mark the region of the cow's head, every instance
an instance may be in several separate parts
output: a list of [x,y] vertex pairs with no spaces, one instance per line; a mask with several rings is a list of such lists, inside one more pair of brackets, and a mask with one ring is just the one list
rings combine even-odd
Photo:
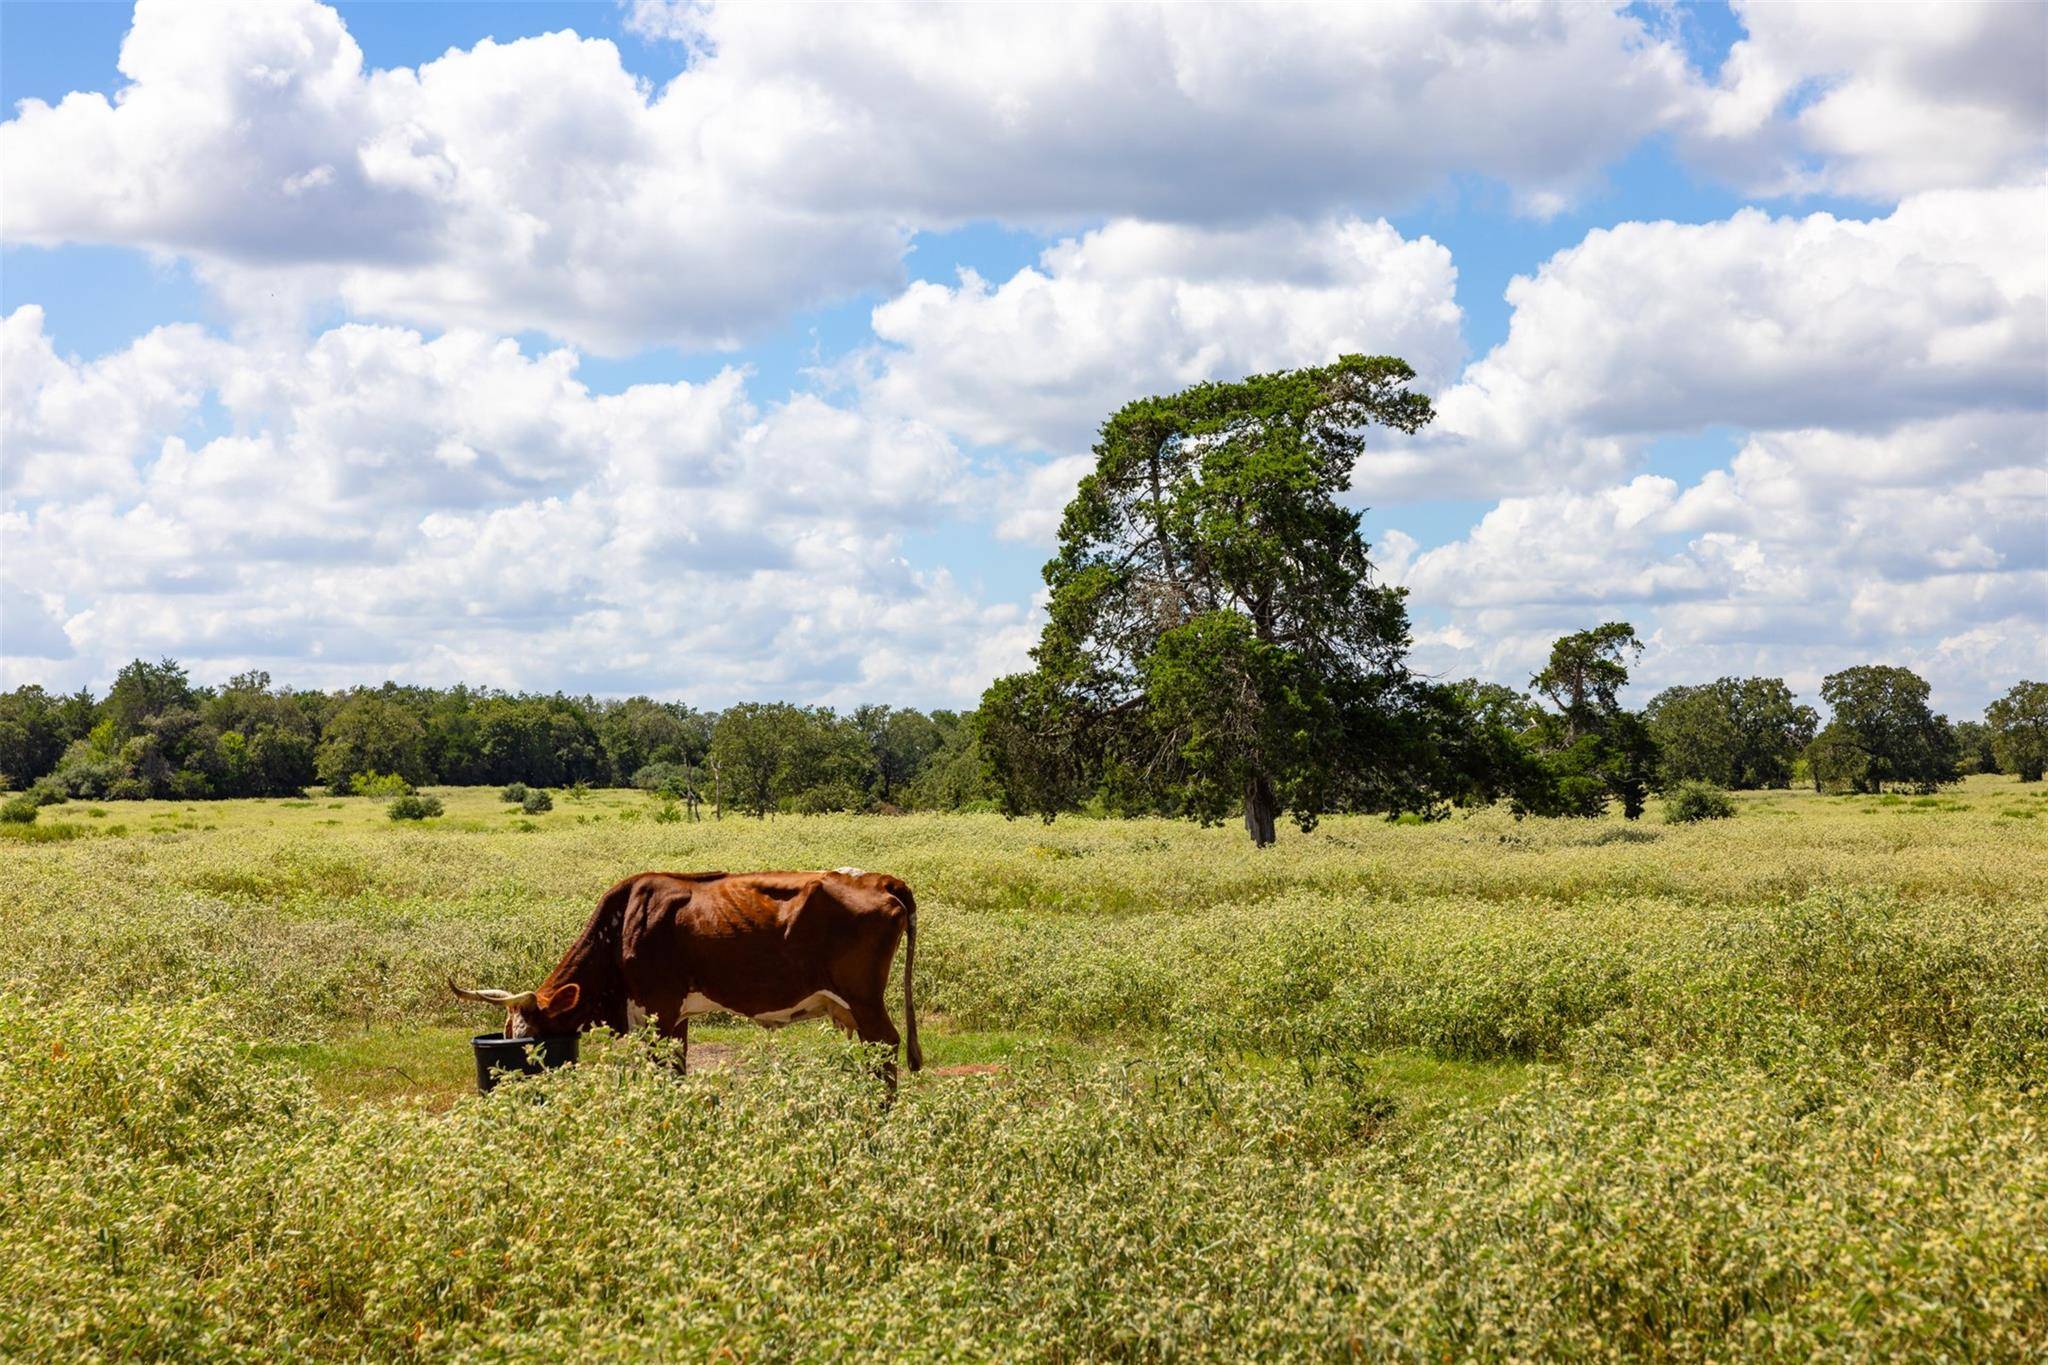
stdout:
[[501,1006],[507,1011],[503,1033],[509,1038],[534,1037],[573,1032],[572,1015],[580,999],[580,986],[572,982],[556,988],[516,993],[493,989],[471,990],[459,987],[450,977],[448,984],[456,996],[462,999]]

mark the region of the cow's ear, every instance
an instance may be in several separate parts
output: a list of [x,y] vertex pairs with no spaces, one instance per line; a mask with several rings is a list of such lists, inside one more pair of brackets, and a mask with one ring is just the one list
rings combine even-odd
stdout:
[[549,992],[539,994],[538,1003],[543,1012],[550,1014],[563,1014],[575,1009],[580,999],[580,985],[572,982]]

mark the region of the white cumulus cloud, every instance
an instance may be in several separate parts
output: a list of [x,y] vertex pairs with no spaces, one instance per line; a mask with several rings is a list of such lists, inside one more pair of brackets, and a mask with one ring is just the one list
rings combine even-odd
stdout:
[[1934,188],[1979,187],[2036,180],[2048,161],[2048,6],[2002,0],[1950,0],[1869,7],[1823,0],[1737,1],[1737,12],[1746,34],[1727,55],[1716,89],[1705,98],[1685,140],[1706,163],[1764,193],[1835,192],[1888,200]]
[[432,327],[533,328],[609,352],[665,341],[712,347],[756,335],[794,310],[895,282],[912,231],[980,219],[1081,226],[1120,217],[1209,225],[1408,205],[1462,171],[1507,182],[1533,207],[1556,208],[1647,132],[1682,114],[1691,80],[1680,54],[1624,15],[1596,6],[971,7],[641,7],[630,18],[637,31],[686,36],[702,55],[661,90],[634,80],[611,43],[565,32],[453,50],[414,69],[370,70],[336,11],[307,0],[189,6],[142,0],[120,54],[121,88],[24,104],[0,130],[0,158],[9,166],[5,232],[11,242],[112,242],[183,253],[239,308],[338,295],[360,314]]
[[711,347],[754,332],[793,309],[896,279],[908,232],[885,216],[834,212],[743,183],[686,111],[651,95],[622,67],[614,45],[562,32],[500,45],[487,39],[411,70],[370,71],[335,11],[307,0],[189,6],[141,0],[119,61],[127,83],[113,96],[76,92],[54,106],[30,99],[0,131],[0,157],[8,166],[6,237],[28,243],[113,242],[189,254],[229,299],[250,307],[276,290],[307,299],[339,296],[360,313],[441,327],[539,328],[590,347],[619,352],[664,339]]
[[[429,339],[407,329],[346,324],[289,351],[211,341],[188,356],[154,335],[90,365],[52,356],[32,309],[9,316],[8,471],[23,475],[0,516],[9,680],[100,681],[135,654],[174,653],[206,677],[258,665],[299,681],[341,683],[382,675],[531,687],[645,688],[711,702],[769,695],[842,702],[872,696],[965,703],[986,683],[992,658],[1012,666],[1024,651],[1021,607],[973,597],[943,570],[914,567],[903,554],[906,532],[958,513],[977,481],[948,437],[914,420],[833,407],[810,395],[757,409],[736,370],[706,380],[590,393],[566,350],[529,357],[508,340],[460,330]],[[104,476],[88,486],[43,477],[70,459],[56,414],[113,375],[142,395],[167,395],[102,429],[91,456]],[[189,410],[203,396],[220,405],[213,430],[192,428]]]
[[1439,495],[1455,490],[1525,491],[1555,485],[1590,487],[1628,472],[1649,438],[1713,426],[1882,432],[1916,420],[1971,410],[2040,412],[2048,406],[2048,189],[2034,185],[1996,190],[1942,191],[1913,196],[1887,216],[1861,222],[1825,214],[1778,218],[1750,208],[1713,223],[1630,222],[1599,230],[1510,285],[1510,335],[1438,397],[1439,420],[1423,440],[1369,454],[1361,475],[1376,489]]
[[1328,363],[1344,352],[1401,355],[1418,369],[1426,386],[1448,380],[1462,355],[1451,253],[1430,239],[1407,240],[1383,221],[1344,220],[1211,230],[1123,220],[1050,247],[1039,262],[996,284],[967,271],[956,285],[917,283],[874,310],[873,329],[884,342],[866,390],[884,408],[926,416],[973,442],[1064,452],[1088,446],[1100,421],[1134,396],[1260,371]]
[[[1754,436],[1730,462],[1687,487],[1652,474],[1591,492],[1505,498],[1466,534],[1396,567],[1417,601],[1447,615],[1457,640],[1425,637],[1419,656],[1432,669],[1513,677],[1538,661],[1551,636],[1608,619],[1629,619],[1653,644],[1639,679],[1649,688],[1737,671],[1780,673],[1811,694],[1824,674],[1863,661],[1926,663],[1947,704],[1968,711],[2048,659],[2048,535],[2048,469],[2040,460],[2040,418],[1946,420],[1890,436],[1851,438],[1826,430]],[[1887,457],[1894,443],[1915,451],[1945,446],[1949,456],[1914,468]],[[1864,452],[1878,475],[1867,482],[1844,481],[1845,457]]]

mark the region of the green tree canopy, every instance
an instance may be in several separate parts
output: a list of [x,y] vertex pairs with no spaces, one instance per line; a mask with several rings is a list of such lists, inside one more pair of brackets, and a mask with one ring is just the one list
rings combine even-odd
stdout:
[[1095,465],[1064,512],[1058,554],[1044,570],[1052,598],[1032,673],[1000,680],[985,693],[980,742],[1008,809],[1051,814],[1100,789],[1121,806],[1159,809],[1211,820],[1238,806],[1255,843],[1270,844],[1283,806],[1306,829],[1322,812],[1359,799],[1422,802],[1395,751],[1396,715],[1413,700],[1401,662],[1409,641],[1404,594],[1375,582],[1357,511],[1340,505],[1371,423],[1413,433],[1433,417],[1428,400],[1407,388],[1414,372],[1398,358],[1353,356],[1332,365],[1196,386],[1175,395],[1132,402],[1108,418],[1094,447]]
[[1991,732],[1991,743],[2000,770],[2017,775],[2024,782],[2040,781],[2048,764],[2048,683],[2022,680],[1986,710],[1985,721]]
[[269,674],[254,670],[235,677],[205,700],[200,710],[214,737],[212,761],[197,765],[209,771],[215,794],[226,796],[295,795],[315,779],[319,726],[289,693],[273,691]]
[[742,812],[759,817],[781,807],[811,811],[854,808],[864,803],[865,755],[859,734],[827,708],[801,707],[785,703],[741,703],[721,713],[712,735],[711,754],[722,798]]
[[944,739],[933,719],[918,711],[875,704],[856,706],[848,720],[868,750],[868,765],[874,779],[876,799],[893,804],[903,800],[905,787],[923,770]]
[[1804,750],[1804,756],[1816,792],[1847,792],[1864,790],[1869,764],[1868,756],[1853,740],[1846,728],[1831,723],[1820,731]]
[[939,741],[923,769],[906,788],[906,803],[920,809],[956,809],[981,806],[996,800],[972,717],[944,709],[931,712],[930,719]]
[[1670,687],[1653,698],[1643,713],[1659,752],[1659,779],[1665,787],[1684,781],[1703,781],[1730,788],[1745,789],[1788,786],[1795,761],[1816,733],[1817,717],[1812,708],[1799,704],[1782,679],[1724,677],[1706,685]]
[[1956,721],[1952,725],[1958,751],[1960,771],[1966,775],[1980,773],[1995,773],[2001,770],[1993,740],[1993,731],[1987,723],[1980,721]]
[[70,743],[90,728],[90,713],[82,727],[77,726],[60,698],[54,697],[39,685],[30,684],[0,695],[0,781],[21,788],[54,769]]
[[614,779],[621,783],[631,780],[635,773],[650,764],[674,764],[693,768],[702,764],[709,750],[711,729],[708,719],[681,702],[658,702],[647,697],[637,697],[604,706],[596,728],[614,769]]
[[153,664],[139,658],[121,669],[101,709],[101,717],[112,722],[116,738],[125,739],[140,732],[148,722],[171,710],[192,708],[196,700],[186,670],[175,661],[167,658]]
[[1628,622],[1613,622],[1557,638],[1545,667],[1531,678],[1530,685],[1554,705],[1566,744],[1603,728],[1608,719],[1620,711],[1619,692],[1629,681],[1629,664],[1639,657],[1643,646]]
[[1535,736],[1553,780],[1549,786],[1519,798],[1521,806],[1537,813],[1591,816],[1601,813],[1611,798],[1621,799],[1627,819],[1641,817],[1656,763],[1656,744],[1644,719],[1623,707],[1618,696],[1629,680],[1629,667],[1644,648],[1629,622],[1612,622],[1557,638],[1545,667],[1532,676],[1530,685],[1557,709],[1541,714]]
[[395,774],[416,785],[430,778],[423,756],[424,725],[402,703],[365,691],[345,703],[329,721],[316,752],[317,778],[331,789],[345,792],[356,777],[365,774]]
[[490,697],[478,703],[474,709],[483,780],[491,784],[522,780],[548,787],[604,779],[606,763],[585,709],[561,697]]
[[1418,734],[1432,789],[1457,805],[1484,805],[1509,796],[1521,810],[1548,809],[1555,804],[1552,794],[1553,779],[1538,752],[1545,712],[1527,695],[1500,684],[1468,679],[1448,684],[1418,687]]
[[1811,752],[1817,782],[1868,792],[1881,791],[1887,783],[1906,784],[1923,791],[1959,779],[1956,739],[1945,718],[1932,713],[1927,704],[1930,685],[1909,670],[1896,666],[1862,665],[1826,676],[1820,690],[1833,715]]

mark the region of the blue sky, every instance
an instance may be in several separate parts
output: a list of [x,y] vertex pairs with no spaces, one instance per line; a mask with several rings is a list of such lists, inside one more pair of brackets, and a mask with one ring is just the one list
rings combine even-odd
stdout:
[[1860,662],[1908,663],[1964,713],[2048,665],[2043,181],[2048,42],[2036,7],[1896,6],[1883,26],[1843,5],[1385,9],[1369,23],[1345,9],[820,10],[631,4],[87,5],[0,3],[0,312],[8,319],[0,517],[0,681],[101,686],[129,656],[175,654],[204,680],[254,666],[311,686],[393,678],[688,697],[966,704],[1036,636],[1038,569],[1096,423],[1125,398],[1364,349],[1405,355],[1439,405],[1422,438],[1377,440],[1353,482],[1384,572],[1410,587],[1419,668],[1521,683],[1557,632],[1627,618],[1645,635],[1644,689],[1731,672],[1783,674],[1811,698],[1823,673]]

